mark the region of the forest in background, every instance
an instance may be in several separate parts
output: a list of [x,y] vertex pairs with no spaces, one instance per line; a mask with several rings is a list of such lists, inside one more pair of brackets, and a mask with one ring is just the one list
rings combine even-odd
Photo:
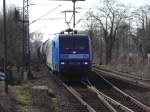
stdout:
[[98,64],[120,63],[124,64],[133,65],[143,65],[148,64],[150,57],[149,58],[150,50],[150,6],[148,5],[143,6],[139,7],[133,7],[129,5],[127,5],[121,4],[114,0],[104,0],[100,2],[100,0],[99,1],[99,3],[92,9],[88,12],[87,17],[85,24],[89,34],[92,38],[93,52],[94,59],[98,59],[99,60]]
[[[6,30],[7,34],[6,32],[7,38],[7,50],[8,62],[9,64],[13,64],[22,65],[22,55],[23,53],[22,54],[23,45],[22,47],[23,43],[23,33],[22,35],[23,24],[22,22],[18,22],[16,19],[15,15],[16,11],[15,7],[10,7],[8,8],[7,6],[6,20],[7,32]],[[4,46],[3,29],[3,12],[0,12],[0,41],[1,39],[0,44],[0,55],[1,59],[4,58]]]
[[[22,9],[18,9],[15,7],[7,7],[6,18],[6,24],[7,30],[6,28],[7,44],[7,52],[8,64],[13,65],[22,66],[23,64],[23,18]],[[36,52],[36,50],[39,46],[41,42],[42,38],[42,33],[36,32],[34,32],[30,34],[30,41],[31,51],[31,55],[33,54],[35,58]],[[4,46],[3,29],[3,12],[0,12],[0,45],[0,60],[2,61],[4,58]]]

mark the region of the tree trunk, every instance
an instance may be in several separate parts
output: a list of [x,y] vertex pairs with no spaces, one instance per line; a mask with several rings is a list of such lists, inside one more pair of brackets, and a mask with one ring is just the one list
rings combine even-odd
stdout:
[[100,42],[100,46],[99,55],[100,56],[99,61],[99,65],[102,65],[103,63],[103,43],[101,38]]
[[111,40],[109,39],[110,40],[106,41],[106,64],[107,64],[111,61],[112,55],[112,48],[113,44]]
[[115,59],[118,59],[119,58],[119,54],[120,52],[119,53],[120,47],[119,48],[120,44],[120,42],[119,44],[120,40],[117,40],[116,43],[116,54]]

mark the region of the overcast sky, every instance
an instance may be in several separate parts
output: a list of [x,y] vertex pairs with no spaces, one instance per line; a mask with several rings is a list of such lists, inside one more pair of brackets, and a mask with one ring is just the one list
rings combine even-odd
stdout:
[[[30,23],[37,19],[48,12],[52,10],[54,10],[46,16],[41,19],[45,19],[43,20],[39,20],[31,24],[30,25],[30,32],[38,31],[40,32],[44,32],[46,36],[50,36],[47,34],[52,34],[60,32],[62,30],[67,28],[67,26],[65,23],[65,17],[64,13],[61,13],[61,11],[68,10],[72,10],[73,5],[72,2],[59,1],[41,0],[29,0],[29,4],[38,4],[36,5],[31,5],[29,6],[30,14],[29,12]],[[76,14],[76,22],[91,8],[95,5],[97,0],[86,0],[84,1],[80,1],[76,3],[76,7],[78,7],[77,11],[80,12]],[[125,4],[132,4],[133,6],[150,5],[150,0],[117,0]],[[18,7],[22,7],[22,1],[24,0],[6,0],[6,4],[8,5],[12,4],[17,6]],[[77,30],[78,29],[82,26],[81,25],[80,23],[76,25]],[[67,20],[69,20],[71,16],[71,12],[70,14],[67,14]],[[0,6],[2,10],[2,8],[3,0],[0,0]],[[49,20],[44,20],[47,19],[50,18]],[[58,18],[54,20],[53,18]],[[72,28],[72,23],[70,25]]]

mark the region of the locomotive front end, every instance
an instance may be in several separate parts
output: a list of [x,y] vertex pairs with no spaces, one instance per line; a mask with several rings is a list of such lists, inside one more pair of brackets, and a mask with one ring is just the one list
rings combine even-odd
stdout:
[[65,36],[61,36],[60,41],[60,65],[59,63],[60,68],[60,72],[85,72],[90,71],[91,67],[91,45],[90,38],[88,36],[82,35],[63,35]]

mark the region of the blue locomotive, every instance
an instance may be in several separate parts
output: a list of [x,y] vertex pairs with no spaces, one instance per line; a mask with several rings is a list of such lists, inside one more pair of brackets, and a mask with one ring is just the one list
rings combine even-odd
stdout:
[[50,38],[41,46],[40,51],[43,56],[45,59],[46,65],[53,71],[57,73],[80,72],[80,73],[87,72],[91,70],[92,57],[91,50],[91,41],[90,37],[86,35],[76,34],[56,34],[55,37]]

